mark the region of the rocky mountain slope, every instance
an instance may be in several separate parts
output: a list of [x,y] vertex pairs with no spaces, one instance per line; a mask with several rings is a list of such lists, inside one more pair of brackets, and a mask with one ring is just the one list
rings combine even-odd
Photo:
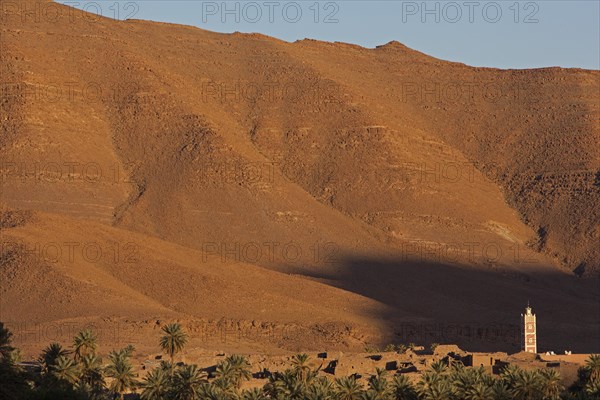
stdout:
[[[308,40],[291,43],[256,34],[218,34],[191,27],[135,20],[117,21],[69,12],[68,7],[48,2],[61,13],[55,19],[21,16],[18,9],[4,8],[0,38],[2,190],[1,315],[4,320],[45,323],[73,318],[129,317],[137,321],[154,318],[254,320],[303,326],[307,335],[274,346],[309,346],[317,338],[345,336],[344,344],[332,338],[330,346],[362,346],[364,342],[400,341],[405,327],[423,323],[442,326],[519,325],[518,316],[529,299],[540,315],[540,347],[596,351],[600,225],[600,72],[572,69],[502,70],[472,67],[435,59],[394,42],[373,49]],[[460,336],[455,342],[469,349],[518,347],[518,343],[501,343]],[[445,339],[423,334],[414,342],[439,342]]]

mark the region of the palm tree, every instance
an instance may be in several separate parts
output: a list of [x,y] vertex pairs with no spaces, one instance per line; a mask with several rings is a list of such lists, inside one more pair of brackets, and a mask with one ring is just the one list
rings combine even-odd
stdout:
[[306,382],[308,374],[311,369],[308,364],[309,360],[309,356],[303,352],[302,354],[298,354],[292,357],[292,366],[294,371],[298,377],[302,382]]
[[13,399],[26,398],[29,388],[26,379],[26,375],[23,368],[18,365],[22,358],[19,350],[11,346],[12,338],[12,334],[8,328],[5,328],[2,322],[0,322],[0,399]]
[[448,366],[447,365],[444,361],[440,360],[433,362],[430,366],[431,371],[436,374],[442,374],[446,372]]
[[18,364],[22,362],[22,354],[20,350],[16,348],[9,352],[7,357],[4,360],[7,364],[13,368],[18,371],[22,371],[22,367],[18,365]]
[[417,384],[416,389],[420,399],[427,400],[448,400],[452,398],[453,393],[453,389],[446,377],[434,371],[430,371],[425,373],[424,373],[421,379]]
[[392,390],[396,399],[397,400],[417,400],[417,395],[413,386],[405,375],[398,375],[393,378],[392,383]]
[[450,379],[452,383],[455,396],[462,399],[472,398],[475,399],[486,396],[490,399],[493,385],[493,380],[490,375],[488,375],[483,367],[475,368],[466,368],[461,364],[451,367]]
[[560,375],[556,370],[547,368],[540,370],[541,382],[541,389],[543,396],[544,400],[560,400],[560,395],[564,388],[561,383],[561,379]]
[[493,398],[494,394],[493,388],[482,382],[478,382],[467,389],[463,398],[465,400],[489,400]]
[[215,384],[204,383],[200,388],[198,393],[195,399],[202,400],[227,400],[238,399],[238,397],[232,396],[225,393],[219,388],[214,385]]
[[600,355],[598,354],[592,354],[586,361],[586,368],[589,372],[590,380],[593,381],[600,380]]
[[59,343],[53,342],[44,349],[39,357],[39,361],[42,365],[42,372],[46,373],[50,372],[52,366],[56,364],[57,359],[60,357],[65,357],[71,353],[62,347]]
[[102,361],[100,357],[94,354],[88,354],[83,356],[81,360],[81,369],[80,380],[91,387],[94,390],[99,391],[104,385],[104,380],[103,373],[101,365]]
[[224,360],[231,365],[234,372],[233,377],[233,383],[239,388],[243,380],[250,380],[252,376],[250,368],[251,366],[246,357],[239,355],[232,355],[228,357]]
[[124,399],[124,392],[135,387],[137,383],[135,379],[135,375],[133,372],[132,366],[129,360],[129,352],[126,348],[118,351],[112,351],[109,355],[110,362],[106,369],[106,375],[112,379],[109,389],[115,393],[119,394],[120,398]]
[[391,394],[391,389],[386,378],[387,372],[383,369],[376,368],[376,374],[371,377],[369,381],[369,392],[371,392],[375,399],[383,400],[388,399]]
[[521,370],[515,381],[511,391],[513,396],[521,400],[534,400],[540,397],[541,391],[541,383],[542,383],[540,375],[536,370],[529,371],[525,370]]
[[492,400],[513,400],[512,395],[506,383],[501,379],[494,382],[492,386]]
[[135,350],[135,346],[131,344],[128,344],[127,346],[120,350],[120,352],[122,352],[124,356],[129,357],[129,358],[132,357]]
[[400,354],[405,354],[408,349],[408,348],[405,344],[401,344],[397,346],[396,345],[397,352]]
[[362,400],[388,400],[388,398],[383,398],[379,396],[376,392],[370,389],[365,392],[362,392],[359,398]]
[[96,399],[102,399],[102,392],[97,391],[88,384],[80,380],[74,386],[74,392],[77,396],[77,398],[89,400]]
[[4,327],[4,323],[0,322],[0,354],[5,360],[9,358],[14,349],[11,345],[12,339],[12,334],[9,329]]
[[320,386],[314,385],[310,385],[306,390],[303,396],[302,400],[328,400],[332,399],[332,394],[327,392]]
[[266,394],[275,399],[284,399],[288,400],[295,399],[301,400],[305,394],[305,384],[298,377],[295,371],[290,369],[288,369],[282,372],[277,372],[273,375],[269,377],[269,381],[264,387]]
[[268,398],[262,390],[258,388],[254,388],[252,389],[244,390],[241,395],[242,400],[268,400]]
[[80,359],[85,355],[90,354],[95,354],[98,346],[97,343],[97,337],[90,329],[86,329],[79,332],[74,338],[73,343],[74,353],[74,357],[76,361]]
[[173,387],[175,395],[174,398],[177,400],[194,400],[199,399],[199,395],[204,385],[207,381],[206,373],[202,372],[196,365],[186,365],[178,370],[173,380]]
[[352,377],[345,377],[339,378],[335,380],[335,392],[338,400],[359,400],[362,390],[362,386],[356,381],[355,377],[351,376]]
[[141,384],[143,390],[141,394],[141,400],[160,400],[164,399],[171,388],[171,382],[168,375],[164,369],[160,368],[156,368],[149,372],[146,376]]
[[215,375],[218,379],[213,383],[219,386],[223,391],[228,392],[239,390],[243,380],[247,380],[251,379],[250,364],[246,358],[247,357],[236,355],[231,355],[218,365],[216,369]]
[[589,399],[600,399],[600,380],[596,380],[589,382],[585,387],[585,392],[589,397]]
[[72,359],[68,358],[64,356],[59,356],[55,361],[55,362],[51,367],[51,373],[59,382],[63,382],[68,384],[72,386],[78,381],[79,377],[79,370],[77,366]]
[[509,386],[507,387],[513,387],[516,381],[518,380],[521,373],[521,369],[517,366],[513,364],[511,364],[503,368],[500,375],[501,375],[501,379]]
[[319,377],[315,377],[312,382],[307,389],[305,397],[306,397],[306,400],[333,400],[335,397],[334,388],[331,380],[323,376]]
[[161,327],[164,334],[160,339],[159,343],[162,350],[170,356],[171,364],[174,364],[174,358],[175,354],[181,351],[187,342],[187,334],[183,330],[179,323],[171,323]]
[[233,390],[233,387],[237,387],[236,374],[235,368],[231,363],[226,360],[218,364],[216,368],[215,374],[216,380],[212,383],[223,391],[229,391]]
[[212,382],[211,386],[217,389],[220,393],[229,397],[235,397],[238,393],[239,389],[237,385],[236,372],[232,364],[228,362],[224,361],[217,366],[216,375],[217,379]]
[[238,397],[228,394],[224,392],[213,384],[203,384],[200,389],[197,399],[200,400],[229,400],[238,399]]

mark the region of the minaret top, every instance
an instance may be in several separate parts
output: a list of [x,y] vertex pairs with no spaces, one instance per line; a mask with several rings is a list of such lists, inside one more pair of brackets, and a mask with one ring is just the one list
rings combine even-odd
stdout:
[[528,302],[528,306],[526,308],[526,315],[529,316],[533,315],[532,312],[532,310]]

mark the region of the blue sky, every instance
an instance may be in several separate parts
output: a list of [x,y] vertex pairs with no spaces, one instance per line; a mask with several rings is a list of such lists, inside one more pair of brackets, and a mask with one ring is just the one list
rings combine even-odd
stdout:
[[541,1],[473,1],[469,0],[451,1],[351,1],[273,1],[269,0],[245,1],[145,0],[141,1],[109,0],[84,1],[80,0],[59,0],[90,11],[100,10],[103,16],[142,19],[191,25],[217,32],[257,32],[289,41],[305,38],[353,43],[368,47],[372,47],[396,40],[410,47],[439,58],[479,66],[506,68],[531,68],[553,66],[600,69],[600,0],[578,1],[547,0]]

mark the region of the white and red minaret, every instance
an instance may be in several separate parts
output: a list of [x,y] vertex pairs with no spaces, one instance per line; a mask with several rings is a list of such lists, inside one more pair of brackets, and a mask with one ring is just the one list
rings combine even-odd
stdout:
[[536,321],[536,315],[532,313],[532,310],[528,302],[528,305],[525,311],[525,314],[521,314],[523,338],[522,343],[524,352],[537,353]]

